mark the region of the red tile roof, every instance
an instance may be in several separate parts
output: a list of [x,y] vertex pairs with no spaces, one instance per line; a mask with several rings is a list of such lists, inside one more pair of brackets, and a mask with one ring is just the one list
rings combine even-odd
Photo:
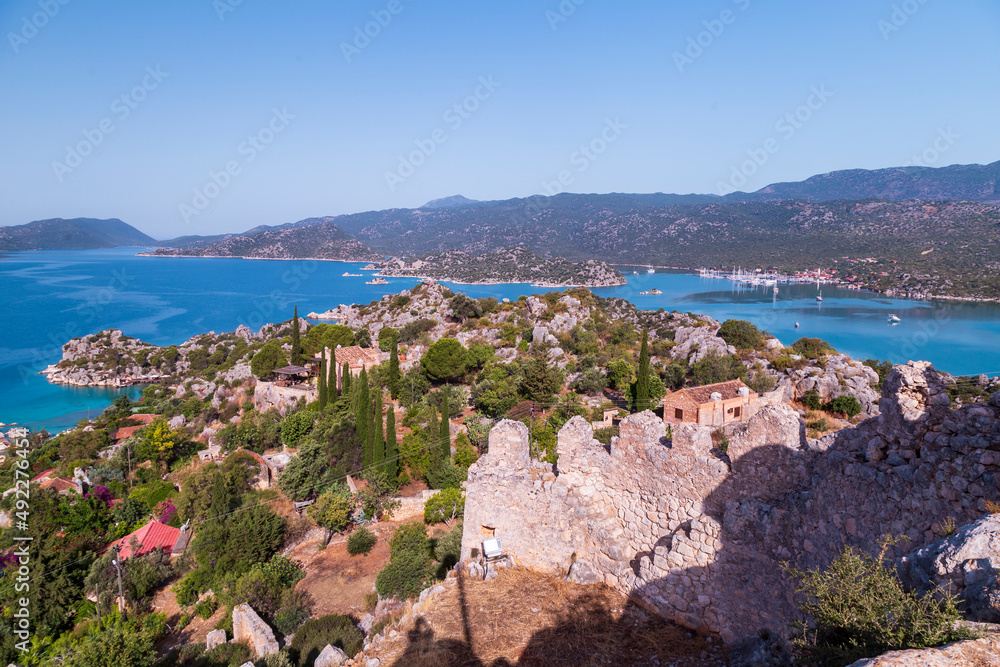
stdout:
[[49,469],[37,475],[29,481],[37,481],[44,477],[48,476],[57,469]]
[[379,364],[379,354],[372,349],[368,349],[358,346],[339,347],[334,350],[336,363],[341,366],[346,362],[351,367],[356,367],[365,364]]
[[744,388],[750,389],[740,379],[726,382],[684,389],[668,395],[667,400],[671,402],[685,397],[693,400],[696,404],[701,405],[712,403],[711,394],[718,392],[722,395],[722,400],[730,400],[739,396],[739,389]]
[[147,553],[159,548],[171,553],[182,532],[178,529],[161,523],[152,519],[150,522],[132,533],[111,544],[112,549],[116,543],[121,547],[121,555],[122,561],[133,555],[130,544],[131,538],[135,537],[139,544],[138,556]]

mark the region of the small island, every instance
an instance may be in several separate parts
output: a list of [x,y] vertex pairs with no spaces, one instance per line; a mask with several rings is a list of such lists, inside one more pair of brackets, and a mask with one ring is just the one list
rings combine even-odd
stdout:
[[524,247],[513,247],[477,256],[461,250],[450,250],[426,255],[412,259],[402,259],[396,258],[368,265],[364,270],[376,270],[380,276],[393,277],[413,277],[465,284],[529,283],[541,287],[603,287],[624,285],[627,281],[622,273],[607,263],[599,260],[589,260],[577,263],[561,258],[542,258]]

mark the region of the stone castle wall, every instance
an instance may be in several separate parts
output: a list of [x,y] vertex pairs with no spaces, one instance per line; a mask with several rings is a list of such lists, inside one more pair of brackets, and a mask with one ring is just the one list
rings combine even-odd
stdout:
[[846,544],[871,552],[882,535],[907,535],[899,554],[933,542],[937,523],[952,516],[958,526],[980,517],[988,500],[1000,500],[1000,409],[981,405],[952,411],[943,385],[929,364],[915,363],[895,368],[885,384],[880,416],[818,441],[806,441],[799,415],[785,404],[768,405],[731,435],[727,456],[712,448],[711,429],[688,424],[674,426],[672,440],[666,439],[664,423],[649,412],[631,416],[621,423],[620,435],[608,448],[593,439],[590,424],[575,417],[558,433],[558,464],[545,465],[529,459],[527,429],[519,422],[503,421],[490,432],[489,451],[469,470],[462,558],[469,558],[487,533],[496,533],[508,553],[522,566],[568,575],[576,581],[601,581],[634,597],[686,627],[720,634],[728,643],[755,635],[762,629],[783,633],[794,613],[794,583],[781,567],[784,562],[800,569],[827,565]]

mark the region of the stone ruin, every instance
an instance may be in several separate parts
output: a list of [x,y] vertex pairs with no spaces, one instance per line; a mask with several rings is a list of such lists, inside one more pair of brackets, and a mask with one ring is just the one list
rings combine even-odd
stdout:
[[242,604],[233,608],[232,616],[233,626],[233,641],[249,645],[257,658],[279,652],[279,645],[271,629],[256,613],[248,604]]
[[945,532],[948,521],[959,527],[981,517],[988,501],[1000,501],[1000,409],[981,404],[952,411],[944,384],[929,363],[915,362],[894,369],[885,383],[880,405],[881,415],[819,440],[806,440],[800,415],[785,403],[769,406],[731,433],[726,454],[713,447],[711,428],[678,424],[668,440],[663,421],[648,411],[623,420],[619,435],[608,447],[593,439],[591,427],[581,416],[571,419],[558,434],[558,464],[544,464],[530,459],[527,427],[518,422],[502,421],[489,433],[489,451],[469,469],[462,552],[466,561],[488,535],[500,536],[504,549],[517,564],[584,582],[602,581],[683,626],[720,635],[729,644],[756,636],[762,630],[784,635],[795,614],[794,582],[782,564],[801,569],[827,566],[846,544],[872,553],[883,535],[906,536],[892,556],[932,544]]

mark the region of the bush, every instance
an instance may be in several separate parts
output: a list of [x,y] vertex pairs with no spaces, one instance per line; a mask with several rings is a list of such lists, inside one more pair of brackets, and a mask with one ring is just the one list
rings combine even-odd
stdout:
[[438,576],[442,578],[446,575],[446,571],[454,566],[460,560],[463,529],[463,524],[460,520],[458,523],[445,533],[439,536],[434,542],[434,554],[436,559],[440,564]]
[[397,595],[403,598],[415,597],[423,589],[425,584],[431,577],[429,543],[423,523],[414,522],[399,526],[390,542],[390,561],[376,577],[376,589],[380,596],[387,597]]
[[464,511],[465,498],[460,488],[446,488],[428,499],[425,504],[424,517],[426,523],[431,524],[445,522],[462,516]]
[[726,341],[727,344],[732,345],[739,349],[759,349],[762,345],[764,341],[764,335],[758,328],[749,321],[729,319],[723,322],[717,334],[721,338]]
[[249,646],[241,643],[224,643],[212,649],[204,654],[199,665],[206,667],[239,667],[252,659],[253,655]]
[[194,611],[196,615],[203,619],[208,619],[215,612],[218,607],[218,602],[214,596],[209,596],[197,603],[194,608]]
[[905,591],[892,569],[883,564],[883,558],[892,541],[883,541],[881,554],[876,558],[846,547],[825,571],[815,570],[803,572],[789,569],[789,573],[801,581],[796,591],[806,597],[799,607],[806,617],[799,621],[795,644],[807,663],[819,662],[824,665],[847,665],[857,660],[894,650],[932,647],[968,637],[968,632],[955,628],[959,615],[953,596],[943,591],[930,592],[921,597]]
[[798,354],[809,359],[816,359],[828,354],[835,354],[836,351],[829,342],[818,338],[811,338],[805,337],[798,340],[792,345],[792,349]]
[[740,360],[731,355],[709,354],[691,366],[692,379],[696,385],[705,385],[718,383],[736,379],[747,380],[747,369]]
[[349,617],[337,614],[331,614],[308,621],[298,628],[290,646],[292,656],[301,667],[313,664],[321,651],[328,644],[340,648],[349,658],[355,656],[362,648],[364,637]]
[[366,527],[362,526],[353,532],[349,537],[347,541],[347,550],[350,555],[366,555],[370,552],[377,542],[377,537]]
[[822,401],[817,391],[809,391],[800,398],[800,402],[807,408],[811,410],[818,410],[822,409]]
[[840,395],[827,404],[826,409],[831,412],[841,413],[846,414],[848,418],[852,418],[861,413],[862,407],[859,401],[854,396],[844,395]]

